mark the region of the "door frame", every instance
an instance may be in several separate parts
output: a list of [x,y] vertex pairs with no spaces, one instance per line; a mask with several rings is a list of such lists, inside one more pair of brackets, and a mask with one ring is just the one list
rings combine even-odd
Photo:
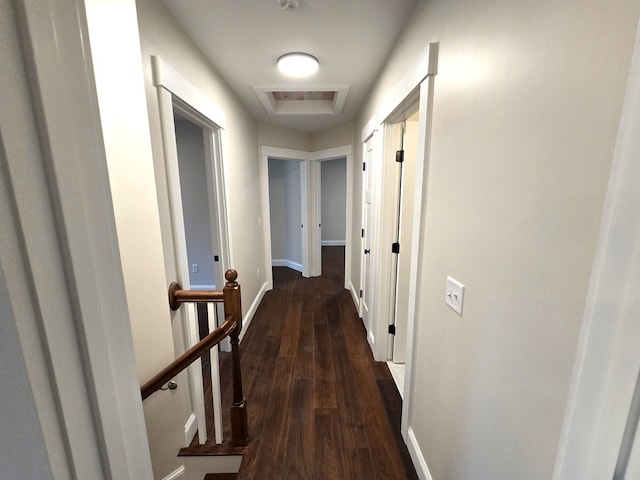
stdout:
[[[233,263],[230,234],[228,223],[228,207],[226,183],[223,158],[223,134],[226,122],[224,114],[184,77],[160,57],[154,56],[152,60],[153,80],[158,92],[160,119],[163,140],[165,164],[171,214],[172,246],[176,261],[177,281],[186,289],[190,288],[189,270],[179,174],[179,165],[175,130],[174,111],[178,111],[203,129],[205,139],[205,163],[208,176],[207,180],[208,194],[216,193],[215,204],[210,206],[210,214],[215,215],[219,223],[217,242],[220,248],[220,265],[219,274],[223,274]],[[205,443],[207,430],[205,414],[202,369],[197,361],[187,368],[189,380],[190,404],[193,410],[192,416],[185,426],[185,445],[191,442],[193,430],[197,428],[199,443]],[[196,310],[194,306],[188,306],[175,313],[181,317],[183,342],[181,346],[184,352],[199,341]],[[217,378],[216,372],[212,370],[219,367],[211,361],[212,379]],[[191,421],[195,414],[195,422]]]
[[[301,225],[299,232],[300,246],[300,259],[299,263],[287,258],[277,260],[285,262],[275,266],[286,266],[301,273],[305,277],[314,276],[311,274],[310,257],[310,231],[309,210],[301,207],[308,204],[310,166],[308,161],[296,158],[284,158],[269,156],[267,160],[267,175],[269,175],[269,170],[273,165],[272,161],[282,162],[282,165],[293,163],[298,165],[297,180],[300,192],[300,217],[296,219],[289,218],[289,214],[285,220],[285,224],[296,221]],[[268,215],[265,220],[269,227],[269,232],[271,232],[272,207],[271,206],[271,182],[269,179],[268,186],[268,193],[269,197],[268,210]],[[269,236],[270,247],[272,244]],[[270,262],[273,263],[273,257]]]
[[[31,393],[32,403],[24,396],[21,410],[30,413],[26,431],[39,431],[41,436],[34,444],[34,462],[57,478],[78,477],[136,479],[153,477],[142,406],[111,191],[92,57],[84,0],[52,0],[44,3],[31,0],[3,1],[1,27],[3,74],[3,87],[1,116],[11,128],[3,129],[0,144],[0,176],[11,188],[0,188],[0,199],[14,221],[3,224],[2,244],[13,248],[0,248],[0,304],[7,315],[1,318],[16,329],[19,342],[13,346],[23,358],[25,369],[12,369]],[[136,9],[119,5],[122,37],[129,38]],[[125,52],[117,41],[113,49],[125,57],[136,49],[129,43]],[[129,81],[131,73],[126,62],[122,73]],[[23,474],[18,456],[15,469]],[[134,79],[142,86],[141,74]]]
[[[375,273],[377,268],[377,255],[379,244],[379,216],[378,212],[380,201],[379,188],[376,189],[378,168],[380,162],[379,147],[380,143],[376,117],[374,116],[367,123],[361,133],[362,167],[363,172],[368,169],[373,192],[371,219],[373,220],[371,225],[367,224],[366,229],[364,224],[366,216],[365,209],[367,192],[363,174],[361,185],[361,228],[369,240],[369,253],[364,253],[367,246],[364,234],[360,238],[360,290],[357,303],[359,316],[363,321],[366,332],[367,341],[372,351],[376,351],[376,338],[383,338],[384,334],[380,332],[380,326],[376,319],[375,301],[372,301],[367,310],[367,319],[364,318],[364,307],[366,295],[364,284],[372,291],[371,298],[375,298],[375,293],[378,289],[378,277]],[[367,260],[366,255],[369,255],[369,279],[366,279],[365,267]],[[372,157],[368,157],[368,149],[367,144],[371,142]]]
[[[306,151],[261,145],[260,150],[261,157],[260,166],[261,201],[262,207],[261,219],[264,241],[264,254],[265,262],[264,267],[268,290],[273,289],[271,239],[268,163],[269,158],[301,161],[301,197],[303,202],[302,215],[308,225],[316,228],[308,228],[303,234],[303,276],[308,277],[317,276],[321,274],[319,211],[318,172],[316,162],[347,157],[347,182],[346,221],[349,226],[352,221],[352,180],[353,176],[352,159],[352,146],[348,145],[316,151]],[[350,271],[351,247],[352,241],[350,229],[347,229],[347,234],[345,250],[345,289],[351,284]]]
[[[640,138],[636,135],[640,124],[640,35],[637,34],[613,158],[596,251],[568,400],[555,466],[553,478],[613,478],[620,453],[640,365],[640,328],[637,317],[640,306],[640,298],[636,293],[639,284],[640,258],[636,247],[640,244],[640,216],[638,210],[640,195],[640,167],[636,161],[640,152]],[[630,462],[638,469],[640,451],[637,435]]]
[[[429,165],[429,150],[433,103],[434,79],[437,73],[439,43],[430,43],[421,60],[414,62],[415,67],[408,71],[393,88],[377,113],[367,123],[360,134],[362,143],[379,129],[381,133],[381,141],[377,142],[378,159],[389,148],[384,143],[387,138],[385,131],[391,127],[394,116],[404,108],[417,100],[419,104],[419,125],[415,191],[411,255],[413,260],[411,264],[407,330],[407,344],[402,415],[401,432],[408,446],[414,462],[419,461],[419,453],[411,448],[415,443],[408,423],[409,416],[414,365],[413,354],[415,347],[414,336],[417,320],[415,316],[419,309],[420,273],[424,267],[422,246],[424,233]],[[391,297],[387,294],[392,275],[391,248],[390,244],[385,247],[382,228],[390,221],[390,213],[382,210],[380,205],[389,202],[389,193],[394,189],[384,184],[390,180],[384,162],[379,161],[374,163],[377,192],[374,192],[374,198],[379,200],[375,211],[382,212],[385,217],[374,223],[374,238],[372,262],[374,296],[376,300],[372,307],[372,322],[376,333],[386,340],[388,316],[383,313],[391,311],[392,305]],[[376,341],[372,348],[375,360],[386,360],[388,341]]]
[[314,190],[315,196],[314,207],[314,225],[319,225],[313,235],[312,241],[314,246],[315,257],[313,263],[319,276],[321,273],[322,263],[321,226],[321,201],[322,197],[321,186],[321,166],[322,162],[341,159],[344,158],[346,163],[345,178],[346,183],[345,220],[345,275],[344,288],[350,290],[351,280],[347,275],[349,268],[352,252],[352,230],[350,227],[352,223],[353,211],[352,185],[353,175],[352,154],[353,150],[351,145],[344,146],[311,152],[313,174],[311,178],[315,185]]

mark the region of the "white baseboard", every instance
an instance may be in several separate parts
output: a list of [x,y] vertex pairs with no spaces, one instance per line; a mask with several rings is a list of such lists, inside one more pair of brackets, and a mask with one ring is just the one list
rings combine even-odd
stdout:
[[360,303],[359,297],[359,293],[356,289],[352,282],[349,282],[349,289],[351,293],[352,299],[356,308],[357,311],[359,311],[359,301]]
[[411,427],[409,427],[407,433],[407,447],[409,452],[418,476],[422,480],[433,480],[425,460],[423,456]]
[[241,342],[261,302],[264,296],[268,289],[268,285],[266,281],[260,289],[243,319],[243,327],[239,337],[240,342]]
[[185,472],[186,469],[184,465],[181,465],[180,467],[163,478],[162,480],[175,480],[181,477],[182,477]]
[[321,240],[321,246],[343,246],[347,245],[345,240]]
[[277,267],[287,267],[297,271],[302,272],[303,268],[301,264],[292,261],[287,259],[272,259],[272,266]]
[[191,413],[186,423],[184,428],[185,436],[185,446],[189,446],[191,443],[194,437],[197,432],[197,421],[195,413]]

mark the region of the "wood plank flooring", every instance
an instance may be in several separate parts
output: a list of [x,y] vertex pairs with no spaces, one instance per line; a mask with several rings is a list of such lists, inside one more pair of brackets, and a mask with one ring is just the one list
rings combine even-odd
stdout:
[[[374,361],[366,341],[365,332],[348,291],[343,288],[344,247],[323,247],[323,276],[306,280],[299,273],[284,267],[274,267],[274,289],[266,294],[241,344],[243,382],[247,403],[251,443],[244,456],[238,480],[307,479],[327,480],[340,479],[418,479],[399,432],[400,399],[386,364]],[[223,405],[228,408],[231,396],[229,358],[223,355],[221,370],[223,385]],[[205,453],[207,447],[194,445],[181,454]],[[227,418],[225,422],[225,438],[230,430]]]

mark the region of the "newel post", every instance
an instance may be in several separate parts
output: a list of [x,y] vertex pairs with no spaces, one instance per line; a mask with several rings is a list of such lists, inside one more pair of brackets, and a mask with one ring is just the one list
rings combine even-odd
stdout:
[[246,403],[243,393],[240,362],[239,341],[239,336],[242,329],[242,318],[241,295],[240,285],[237,282],[237,274],[236,270],[230,269],[225,272],[226,283],[223,290],[225,317],[232,316],[237,323],[235,328],[230,334],[230,339],[232,351],[233,400],[230,413],[231,415],[231,444],[234,446],[246,446],[248,439],[248,433]]

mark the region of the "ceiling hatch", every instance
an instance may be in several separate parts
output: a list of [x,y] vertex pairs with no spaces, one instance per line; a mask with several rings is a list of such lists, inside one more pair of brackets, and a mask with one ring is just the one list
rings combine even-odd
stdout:
[[342,112],[350,86],[341,86],[305,87],[253,87],[255,92],[266,111],[270,115],[284,115],[325,114],[338,115]]

